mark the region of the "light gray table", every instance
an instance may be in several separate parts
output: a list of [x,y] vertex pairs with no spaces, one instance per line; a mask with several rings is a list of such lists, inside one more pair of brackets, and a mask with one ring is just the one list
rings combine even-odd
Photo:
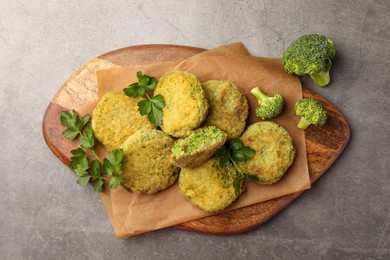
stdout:
[[[390,81],[390,2],[386,0],[332,1],[166,1],[12,1],[0,0],[0,141],[2,150],[0,169],[0,259],[9,259],[267,259],[390,259],[390,176],[389,172],[390,142]],[[340,109],[350,123],[352,135],[350,142],[343,154],[320,180],[291,205],[262,227],[240,235],[228,236],[205,235],[170,228],[138,236],[125,240],[116,240],[109,221],[97,194],[90,188],[82,188],[75,184],[76,177],[48,149],[41,135],[42,116],[50,100],[65,80],[84,63],[105,52],[127,46],[152,43],[165,43],[210,48],[231,42],[242,41],[254,56],[280,56],[289,43],[300,35],[314,32],[321,33],[333,39],[337,45],[337,54],[332,71],[332,84],[326,88],[318,88],[306,77],[302,78],[303,84],[324,96]]]

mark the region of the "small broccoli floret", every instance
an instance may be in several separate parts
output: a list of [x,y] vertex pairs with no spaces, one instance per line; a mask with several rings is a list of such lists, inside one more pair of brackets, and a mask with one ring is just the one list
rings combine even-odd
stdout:
[[284,98],[278,93],[274,94],[274,96],[268,96],[257,87],[256,87],[251,90],[251,94],[257,99],[259,105],[256,109],[256,116],[264,120],[265,119],[270,119],[279,116],[282,112],[284,104]]
[[319,34],[311,34],[307,35],[304,35],[295,40],[284,52],[283,55],[282,62],[285,69],[289,74],[295,74],[299,76],[308,75],[314,80],[317,85],[322,87],[328,85],[330,81],[330,76],[329,72],[332,65],[332,60],[336,54],[335,44],[331,39]]
[[303,98],[305,99],[298,100],[296,104],[295,105],[295,111],[296,115],[301,116],[301,118],[297,126],[298,128],[305,129],[311,124],[315,125],[322,126],[326,123],[327,119],[327,112],[320,102],[312,98]]

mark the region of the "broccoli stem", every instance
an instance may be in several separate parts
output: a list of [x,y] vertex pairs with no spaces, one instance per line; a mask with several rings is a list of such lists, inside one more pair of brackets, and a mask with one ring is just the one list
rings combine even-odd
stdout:
[[297,127],[301,129],[305,129],[312,123],[310,122],[303,117],[301,117],[300,121],[298,123]]
[[256,98],[259,104],[265,101],[270,97],[268,96],[257,87],[256,87],[251,90],[251,94]]
[[329,60],[326,67],[318,73],[310,74],[309,75],[315,82],[318,86],[323,87],[329,84],[330,80],[330,69],[332,64],[330,60]]

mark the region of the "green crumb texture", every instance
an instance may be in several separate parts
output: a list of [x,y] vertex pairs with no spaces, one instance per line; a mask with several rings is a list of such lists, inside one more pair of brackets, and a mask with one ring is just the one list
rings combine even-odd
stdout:
[[217,142],[226,138],[226,134],[221,130],[213,126],[202,128],[196,130],[187,137],[179,140],[175,143],[172,149],[172,152],[177,155],[182,154],[191,154],[197,152],[201,149],[206,147],[213,143]]
[[218,128],[214,126],[206,126],[208,127],[201,128],[194,131],[187,137],[177,140],[174,144],[172,148],[172,163],[178,166],[183,167],[193,167],[202,163],[213,155],[217,149],[218,149],[226,142],[227,134]]

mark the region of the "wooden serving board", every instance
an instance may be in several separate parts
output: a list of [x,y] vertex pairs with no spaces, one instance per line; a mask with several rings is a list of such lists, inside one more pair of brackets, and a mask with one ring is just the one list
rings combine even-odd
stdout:
[[[49,104],[43,119],[43,133],[46,143],[52,151],[65,165],[69,166],[71,150],[76,148],[74,142],[70,142],[61,136],[64,127],[60,125],[60,111],[72,109],[94,100],[97,96],[97,89],[94,70],[120,66],[140,65],[151,63],[185,59],[206,50],[194,47],[171,45],[140,45],[116,50],[102,55],[92,60],[86,64],[70,77],[58,91]],[[350,136],[350,130],[347,121],[337,108],[321,96],[306,88],[303,88],[303,97],[312,97],[322,102],[328,111],[328,123],[323,127],[311,126],[305,130],[308,161],[310,179],[312,184],[321,176],[322,176],[338,157],[348,143]],[[292,194],[249,206],[178,225],[178,228],[192,231],[219,234],[232,234],[247,231],[266,222],[297,198],[302,192]]]

